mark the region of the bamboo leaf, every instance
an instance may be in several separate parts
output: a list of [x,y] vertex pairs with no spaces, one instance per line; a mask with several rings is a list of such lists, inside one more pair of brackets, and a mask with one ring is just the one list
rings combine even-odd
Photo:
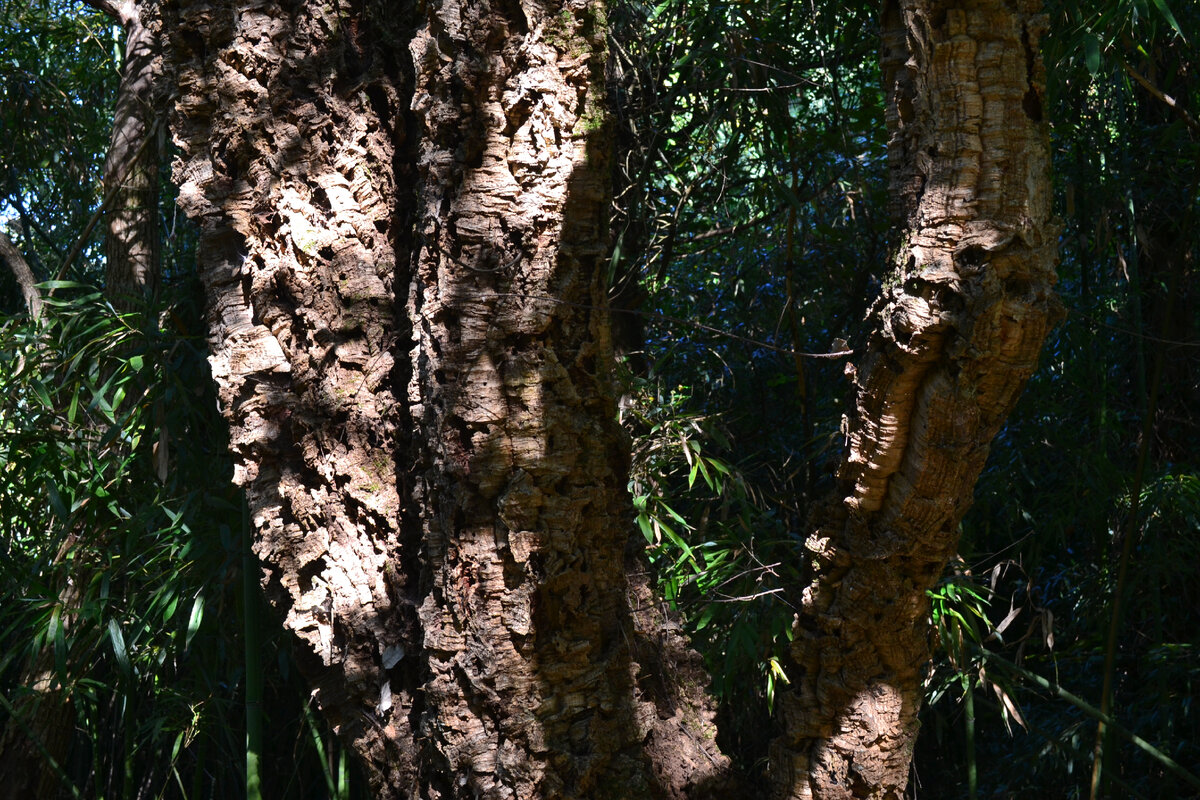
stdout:
[[29,384],[36,397],[45,409],[50,410],[54,408],[53,402],[44,384],[39,380],[35,379],[31,379]]
[[1155,5],[1163,17],[1185,43],[1187,40],[1178,22],[1168,6],[1166,0],[1154,0]]
[[644,513],[637,515],[637,523],[648,543],[652,545],[656,543],[656,537],[649,516]]
[[110,618],[108,622],[107,627],[114,654],[117,660],[119,668],[124,675],[129,676],[132,672],[132,666],[128,654],[125,639],[117,620]]
[[189,648],[202,623],[204,612],[204,597],[203,592],[197,594],[190,613],[184,645],[185,649]]
[[1016,704],[1002,687],[993,682],[989,682],[994,694],[1000,699],[1007,714],[1024,729],[1028,729],[1026,724]]
[[56,672],[62,677],[66,672],[66,654],[67,648],[64,633],[64,628],[61,616],[62,609],[61,605],[55,604],[50,617],[47,633],[47,638],[52,644],[54,652]]
[[706,465],[706,459],[698,456],[697,459],[697,464],[708,488],[712,491],[716,491],[716,488],[714,480]]
[[1100,47],[1099,39],[1093,34],[1088,33],[1085,39],[1085,60],[1088,70],[1093,77],[1099,73],[1101,60]]

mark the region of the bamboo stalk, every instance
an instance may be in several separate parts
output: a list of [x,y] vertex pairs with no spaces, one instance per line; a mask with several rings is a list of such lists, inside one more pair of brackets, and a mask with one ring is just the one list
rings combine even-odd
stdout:
[[243,528],[242,532],[243,550],[242,562],[243,582],[243,607],[245,650],[246,734],[246,800],[262,800],[260,766],[263,740],[262,709],[263,675],[261,660],[261,623],[257,598],[257,564],[251,549],[251,538],[248,506],[243,496]]
[[1125,739],[1141,749],[1188,785],[1200,790],[1200,778],[1180,765],[1169,756],[1147,741],[1118,723],[1109,715],[1058,685],[1016,664],[972,644],[972,649],[986,660],[1035,684],[1042,689],[1061,699],[1066,701],[1097,721],[1103,723],[1110,732]]

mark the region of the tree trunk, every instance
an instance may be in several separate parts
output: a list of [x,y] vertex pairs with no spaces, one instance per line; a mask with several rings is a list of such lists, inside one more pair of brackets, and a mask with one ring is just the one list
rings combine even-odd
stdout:
[[235,480],[247,490],[268,597],[303,644],[303,665],[323,711],[360,758],[376,798],[679,797],[725,766],[710,742],[679,734],[712,727],[707,709],[659,710],[636,693],[630,646],[647,638],[631,623],[621,562],[630,518],[623,492],[626,465],[607,375],[611,356],[602,281],[608,206],[608,134],[602,102],[604,17],[598,2],[462,5],[431,0],[420,7],[353,0],[316,4],[213,1],[188,4],[167,25],[180,93],[173,129],[183,154],[176,166],[183,207],[201,224],[200,267],[208,296],[213,368],[237,461]]
[[1040,344],[1062,311],[1052,292],[1058,228],[1051,215],[1046,126],[1042,114],[1043,70],[1037,43],[1046,25],[1037,2],[893,0],[884,7],[882,64],[887,106],[893,214],[902,229],[891,284],[872,311],[873,327],[858,365],[847,369],[854,386],[854,406],[846,422],[846,451],[837,473],[837,492],[815,511],[805,556],[815,568],[812,582],[801,594],[792,649],[794,689],[779,702],[784,734],[772,746],[772,782],[778,798],[901,798],[907,782],[929,644],[927,591],[957,547],[959,525],[993,439],[1035,367]]
[[162,158],[159,126],[165,103],[162,51],[157,0],[124,0],[120,2],[91,3],[112,15],[125,31],[125,59],[118,91],[111,142],[105,161],[104,178],[104,195],[113,197],[107,216],[105,290],[108,297],[121,309],[155,292],[159,278],[161,255],[158,214],[159,164]]

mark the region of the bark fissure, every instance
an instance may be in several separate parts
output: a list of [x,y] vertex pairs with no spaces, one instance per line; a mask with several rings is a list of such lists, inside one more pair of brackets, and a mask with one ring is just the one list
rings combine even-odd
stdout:
[[796,689],[780,702],[786,735],[776,742],[772,765],[777,796],[802,798],[901,797],[907,780],[928,646],[926,593],[957,546],[957,530],[992,440],[1033,370],[1042,341],[1060,313],[1053,291],[1057,228],[1051,217],[1046,132],[1040,121],[1043,68],[1035,52],[1045,23],[1036,3],[961,3],[902,0],[885,8],[882,67],[888,99],[889,153],[894,217],[903,229],[892,280],[872,313],[877,322],[858,367],[848,369],[856,398],[846,426],[846,452],[837,474],[839,491],[817,510],[805,550],[816,574],[802,594],[792,653],[797,672]]

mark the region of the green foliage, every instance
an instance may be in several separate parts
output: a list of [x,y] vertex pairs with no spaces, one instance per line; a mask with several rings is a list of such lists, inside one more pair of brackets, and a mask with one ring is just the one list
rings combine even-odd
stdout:
[[[1195,292],[1198,133],[1188,121],[1199,101],[1193,46],[1200,24],[1196,4],[1111,3],[1053,5],[1048,55],[1060,210],[1064,220],[1060,290],[1071,313],[1049,342],[1045,362],[993,449],[992,460],[977,489],[977,504],[964,523],[964,548],[986,565],[995,553],[1022,560],[1028,581],[1009,590],[1027,596],[1021,620],[1054,620],[1053,629],[998,654],[1028,670],[1012,677],[1024,686],[1014,693],[1029,726],[1008,738],[995,705],[978,717],[979,783],[988,797],[1035,794],[1067,798],[1088,796],[1097,724],[1079,705],[1027,678],[1035,672],[1096,707],[1100,705],[1105,641],[1113,617],[1121,539],[1136,536],[1117,637],[1114,719],[1186,767],[1198,763],[1196,720],[1188,694],[1197,681],[1193,648],[1200,632],[1190,569],[1198,546],[1194,495],[1200,437],[1196,416],[1199,320]],[[1128,738],[1109,736],[1104,774],[1113,796],[1147,797],[1190,796],[1192,788]],[[916,770],[945,790],[933,796],[953,797],[965,754],[953,736],[921,743]],[[1153,475],[1141,491],[1139,520],[1131,519],[1130,489],[1143,447]],[[930,709],[930,719],[949,732],[952,710],[943,703]]]
[[621,151],[612,275],[615,305],[652,308],[630,364],[639,371],[625,416],[635,440],[632,488],[642,531],[664,592],[684,615],[696,647],[704,654],[723,710],[722,729],[726,750],[748,768],[763,763],[772,727],[763,723],[788,677],[782,656],[795,610],[789,594],[805,584],[800,549],[810,505],[828,489],[830,465],[837,456],[842,362],[795,359],[792,351],[828,353],[862,315],[886,270],[882,106],[877,74],[875,10],[866,6],[776,2],[668,3],[621,2],[613,7],[614,104]]
[[624,412],[624,422],[635,432],[634,463],[630,484],[639,528],[645,538],[665,599],[686,612],[695,640],[703,643],[718,695],[732,697],[748,686],[772,703],[777,680],[787,681],[779,662],[780,648],[790,639],[791,607],[783,600],[784,586],[798,579],[795,569],[773,558],[792,546],[765,499],[755,494],[742,471],[713,452],[730,449],[716,421],[682,411],[689,398],[680,387],[666,391],[656,381],[638,380]]
[[1001,703],[1002,720],[1007,724],[1012,720],[1023,726],[1024,722],[1011,695],[1012,686],[1006,682],[998,682],[987,674],[985,646],[992,640],[1002,642],[1002,635],[1016,616],[1018,610],[1014,603],[1005,619],[993,626],[989,618],[992,590],[975,582],[958,564],[935,589],[929,591],[931,621],[936,634],[935,652],[939,655],[926,681],[928,704],[934,705],[953,688],[960,688],[964,695],[978,687],[992,691]]
[[[250,560],[249,591],[241,591],[245,551],[240,496],[232,489],[224,423],[217,414],[194,275],[194,235],[172,203],[175,189],[164,185],[163,283],[169,300],[140,314],[119,315],[97,291],[75,283],[46,284],[50,308],[42,326],[0,316],[0,546],[6,556],[0,566],[0,724],[29,735],[27,703],[47,688],[68,705],[72,752],[56,771],[67,786],[87,797],[178,796],[240,796],[245,790],[247,686],[254,666],[238,620],[258,617],[257,568]],[[74,0],[0,1],[0,220],[41,279],[52,278],[98,205],[124,36],[107,17]],[[299,698],[305,693],[280,629],[272,626],[257,648],[263,660],[262,712],[272,733],[258,753],[265,796],[320,797],[326,772],[344,756],[327,730],[307,724]],[[100,224],[69,276],[91,280],[103,272]],[[7,269],[0,269],[0,313],[20,313],[23,306]],[[32,678],[44,656],[53,664],[53,682],[43,688]],[[343,770],[340,796],[347,796],[348,777]]]
[[[73,0],[0,0],[0,125],[0,214],[40,280],[52,279],[72,243],[99,201],[105,153],[108,147],[122,45],[121,35],[104,15]],[[3,310],[12,314],[19,307],[5,291]],[[0,274],[0,289],[9,279],[6,271]]]
[[[1100,690],[1105,628],[1109,621],[1115,577],[1114,565],[1076,560],[1063,553],[1055,569],[1046,569],[1031,585],[1022,578],[1008,583],[1014,598],[1005,619],[1024,635],[1005,643],[965,640],[965,654],[990,676],[1005,675],[1020,686],[1005,690],[1018,705],[1028,725],[1009,736],[1001,726],[1004,703],[989,704],[979,719],[979,769],[986,796],[1003,797],[1037,791],[1064,797],[1086,797],[1094,744],[1094,708]],[[1119,685],[1113,715],[1121,726],[1146,740],[1186,769],[1200,762],[1200,720],[1191,701],[1199,677],[1194,650],[1198,634],[1192,556],[1179,559],[1200,545],[1200,481],[1195,474],[1168,473],[1151,482],[1142,494],[1143,524],[1139,533],[1137,566],[1125,600],[1127,629],[1118,663]],[[1191,796],[1190,783],[1166,769],[1146,748],[1127,737],[1113,737],[1107,745],[1115,750],[1113,783],[1122,797]],[[929,718],[935,733],[923,743],[926,781],[933,780],[961,756],[954,709],[936,698]],[[1055,691],[1028,678],[1031,671],[1070,691]],[[1114,504],[1114,519],[1129,508],[1128,495]],[[1024,664],[1023,671],[1009,668],[1006,663]],[[944,775],[947,789],[956,778]],[[948,790],[936,796],[962,796]],[[1013,762],[1023,765],[1020,771],[1012,771]]]
[[[244,787],[238,769],[211,767],[244,763],[242,695],[246,679],[239,627],[227,623],[262,601],[238,591],[243,551],[241,502],[230,482],[231,470],[201,342],[189,334],[199,325],[198,308],[186,300],[147,314],[118,314],[99,293],[77,284],[57,284],[42,325],[14,319],[0,324],[0,589],[0,691],[9,707],[0,724],[32,694],[28,670],[50,653],[54,683],[74,709],[76,734],[65,778],[87,797],[133,797],[146,786],[157,796],[238,796]],[[295,730],[304,770],[283,741],[275,741],[266,773],[277,782],[318,779],[320,768],[301,733],[289,658],[279,651],[280,674],[271,674],[269,715],[296,715],[276,727]],[[281,648],[276,634],[269,647]]]
[[[788,676],[784,662],[810,509],[830,487],[845,386],[841,361],[795,358],[853,341],[887,271],[886,175],[875,5],[781,0],[629,3],[613,5],[610,86],[620,144],[612,280],[619,307],[649,312],[633,341],[624,420],[635,440],[631,486],[640,530],[664,593],[682,614],[715,679],[727,749],[747,767],[762,758],[772,729],[762,721]],[[1185,766],[1200,763],[1196,642],[1200,640],[1200,604],[1192,572],[1200,542],[1200,352],[1198,67],[1200,4],[1176,0],[1051,1],[1046,56],[1062,256],[1060,289],[1069,311],[1015,414],[997,439],[963,530],[963,557],[929,596],[934,662],[915,770],[919,797],[1084,797],[1094,751],[1094,724],[1082,702],[1098,703],[1122,539],[1136,537],[1119,638],[1115,719]],[[45,657],[76,713],[77,748],[61,769],[84,796],[237,796],[244,790],[246,659],[241,626],[216,623],[254,610],[252,592],[241,591],[242,523],[203,356],[198,310],[184,298],[141,316],[119,316],[89,289],[63,284],[42,329],[12,319],[0,325],[0,578],[0,697],[6,718],[31,691],[21,673]],[[120,48],[108,21],[75,2],[0,0],[0,154],[4,223],[43,279],[49,276],[96,205]],[[346,759],[302,703],[286,643],[267,637],[263,705],[270,731],[262,755],[263,795],[344,797],[349,792]],[[1112,796],[1186,797],[1190,786],[1125,738],[1109,742]],[[1150,464],[1135,520],[1130,499],[1138,451]],[[167,276],[190,273],[190,251],[177,245]],[[80,274],[95,274],[101,259],[93,242]],[[18,310],[19,297],[4,290],[5,312]]]
[[[992,459],[977,488],[977,503],[965,521],[963,550],[980,570],[1012,558],[1025,567],[996,588],[999,596],[1018,598],[1016,628],[1036,633],[1014,647],[987,643],[998,671],[1001,657],[1099,707],[1106,638],[1112,621],[1122,538],[1136,536],[1118,630],[1113,718],[1185,766],[1198,764],[1196,720],[1189,696],[1197,681],[1193,648],[1200,631],[1191,565],[1199,544],[1194,492],[1198,471],[1197,383],[1200,330],[1194,268],[1200,249],[1197,233],[1199,132],[1189,122],[1200,102],[1193,43],[1200,32],[1200,11],[1194,3],[1110,2],[1097,4],[1053,3],[1047,56],[1059,208],[1064,221],[1060,290],[1070,315],[1052,337],[1040,369],[993,449]],[[998,703],[981,708],[976,731],[981,796],[998,797],[1031,794],[1068,798],[1088,796],[1097,724],[1079,705],[1016,672],[1010,672],[1028,729],[1005,732]],[[966,796],[962,713],[943,699],[926,713],[934,730],[945,733],[919,742],[916,769],[935,798]],[[1105,745],[1110,796],[1151,797],[1191,796],[1195,790],[1127,738],[1110,736]],[[1139,518],[1132,520],[1131,487],[1143,447],[1152,479],[1142,487]]]
[[181,768],[180,757],[202,731],[212,736],[214,716],[225,714],[232,697],[215,685],[197,686],[196,662],[216,653],[198,645],[211,642],[215,615],[227,600],[220,588],[235,541],[217,536],[217,525],[237,508],[230,492],[203,480],[191,469],[216,460],[216,452],[195,453],[215,440],[176,438],[212,427],[212,414],[200,405],[211,396],[196,390],[201,354],[194,341],[145,326],[145,318],[117,315],[98,293],[75,284],[58,284],[43,326],[10,320],[0,328],[0,505],[5,550],[1,631],[5,645],[0,671],[9,687],[47,646],[54,650],[55,678],[77,709],[80,725],[92,743],[88,757],[95,796],[127,796],[129,775],[144,769],[163,783]]
[[[1056,4],[1055,10],[1062,15],[1058,21],[1058,41],[1065,47],[1053,53],[1056,63],[1074,62],[1077,67],[1080,59],[1092,77],[1099,75],[1106,62],[1115,58],[1119,66],[1124,57],[1119,51],[1128,48],[1144,53],[1157,42],[1174,34],[1185,44],[1189,41],[1167,0],[1110,0],[1102,3],[1067,2]],[[1189,5],[1176,1],[1175,6]]]
[[[727,705],[754,711],[726,716],[723,732],[750,762],[763,754],[762,740],[745,741],[778,677],[770,661],[786,638],[787,588],[804,584],[778,572],[795,564],[813,502],[829,487],[829,466],[837,455],[841,364],[793,360],[790,351],[825,352],[840,338],[851,340],[887,269],[883,136],[874,52],[874,8],[828,3],[666,3],[621,3],[614,10],[617,115],[623,144],[612,274],[617,305],[629,307],[629,283],[639,280],[648,307],[642,384],[634,387],[635,491],[641,527],[665,590],[683,612]],[[1164,534],[1139,537],[1121,634],[1120,676],[1116,720],[1154,740],[1187,764],[1196,738],[1187,695],[1195,680],[1188,656],[1197,638],[1194,589],[1186,579],[1197,550],[1187,491],[1199,468],[1200,282],[1196,282],[1200,90],[1194,43],[1200,40],[1200,5],[1162,0],[1112,0],[1102,3],[1051,2],[1045,43],[1058,208],[1064,224],[1060,289],[1070,315],[1050,339],[1041,369],[995,445],[962,536],[965,558],[930,597],[936,657],[916,769],[922,797],[1086,795],[1095,738],[1092,718],[1018,674],[987,664],[1002,659],[1022,664],[1097,704],[1119,547],[1144,419],[1152,414],[1150,465],[1162,477],[1143,491],[1143,518]],[[1176,797],[1183,789],[1135,748],[1116,742],[1113,792]],[[720,597],[722,581],[735,574],[749,579]],[[1156,410],[1148,402],[1156,382],[1161,389]]]
[[[1029,583],[1019,580],[1004,618],[993,622],[992,605],[1002,578],[1019,568],[1011,562],[996,564],[985,583],[976,579],[959,558],[951,564],[939,585],[929,592],[931,621],[934,633],[934,661],[925,681],[926,695],[925,722],[931,729],[924,739],[931,739],[943,752],[951,737],[964,744],[965,770],[953,778],[966,777],[967,797],[978,798],[977,727],[979,709],[995,713],[1009,737],[1013,734],[1012,721],[1023,729],[1028,728],[1016,698],[1019,684],[1011,672],[995,670],[997,651],[1017,649],[1017,659],[1031,641],[1053,645],[1053,614],[1035,604],[1025,591]],[[1012,637],[1014,623],[1022,618],[1027,622],[1022,636]]]

